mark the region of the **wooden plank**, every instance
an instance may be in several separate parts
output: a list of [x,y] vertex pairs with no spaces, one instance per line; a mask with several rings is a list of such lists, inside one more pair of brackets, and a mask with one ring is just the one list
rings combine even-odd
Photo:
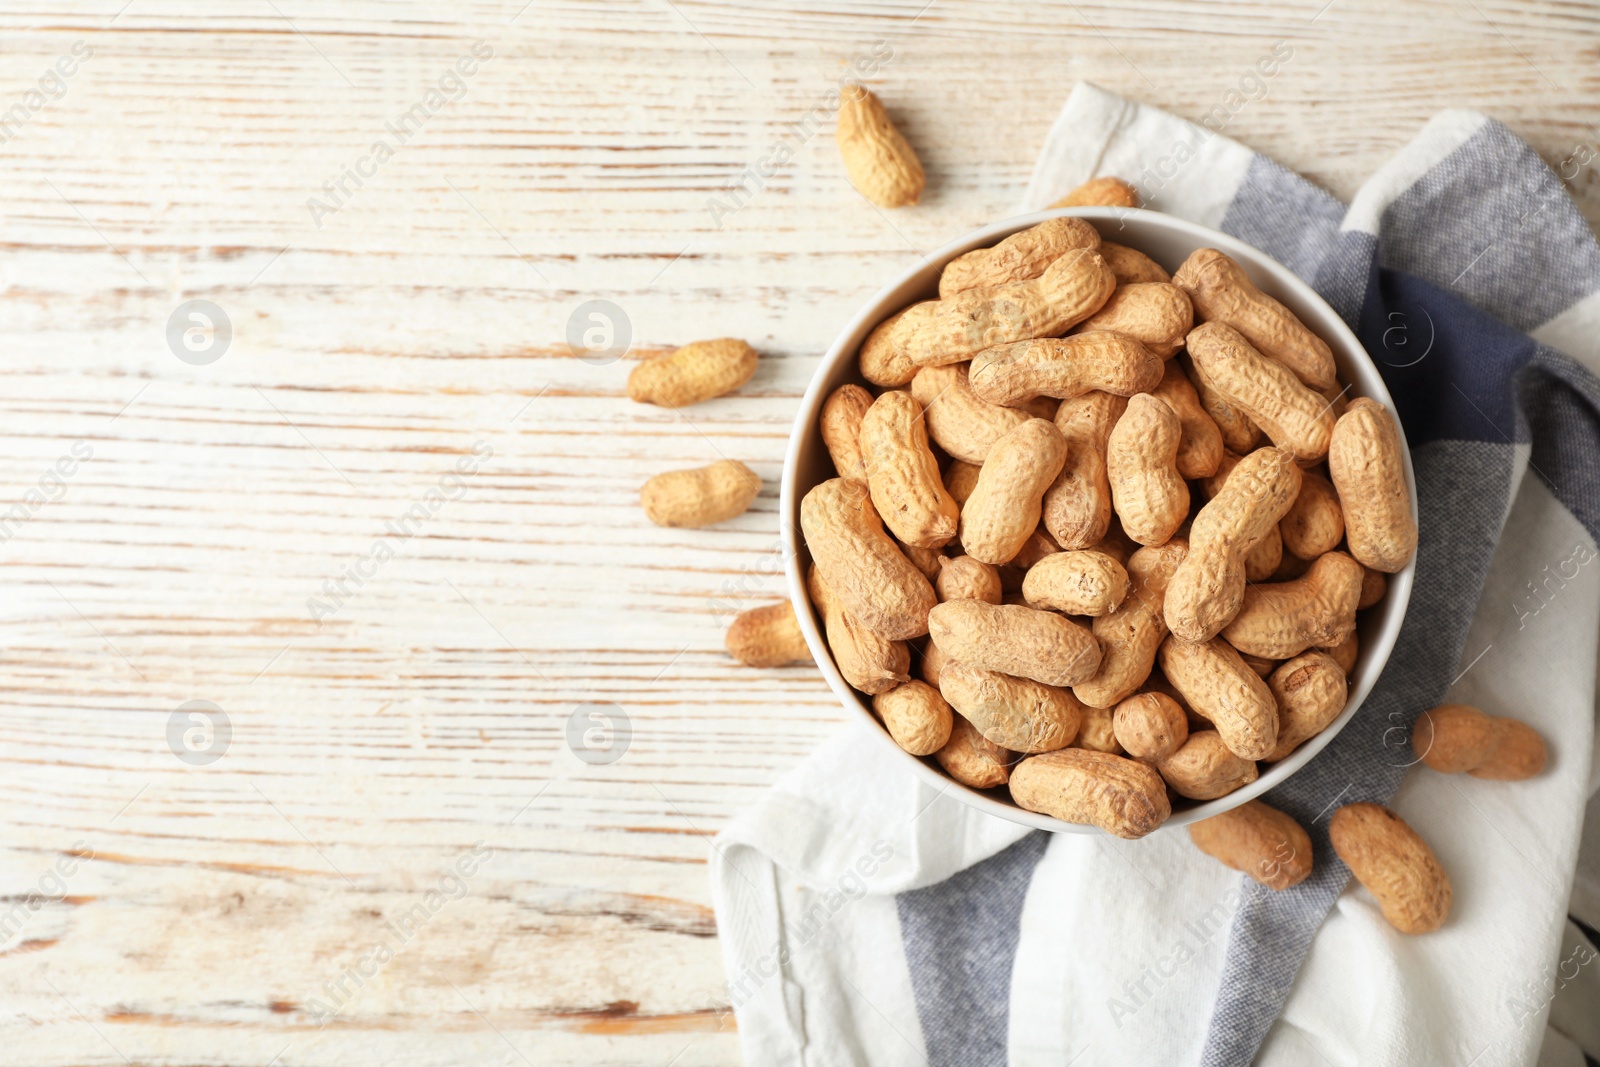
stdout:
[[[796,401],[836,330],[872,292],[930,248],[1015,209],[1041,141],[1073,82],[1084,78],[1198,119],[1277,39],[1296,55],[1227,131],[1344,196],[1442,107],[1480,107],[1506,122],[1554,163],[1594,138],[1596,9],[1576,4],[1180,3],[772,3],[425,3],[401,0],[241,5],[110,0],[89,12],[33,1],[0,10],[0,111],[25,103],[26,119],[0,130],[5,366],[0,446],[1,528],[0,799],[9,829],[0,854],[0,981],[9,1064],[737,1063],[705,875],[708,839],[844,720],[814,669],[749,672],[720,652],[728,611],[782,596],[775,487]],[[893,55],[872,79],[928,164],[926,203],[890,216],[869,207],[843,182],[824,102],[855,59],[885,45]],[[631,405],[622,389],[633,360],[719,334],[748,338],[765,359],[739,396],[676,413]],[[768,483],[751,513],[712,531],[660,531],[639,515],[637,487],[655,471],[729,456],[749,462]],[[228,352],[205,367],[180,361],[166,344],[168,317],[195,297],[220,305],[234,329]],[[628,360],[594,366],[566,346],[568,318],[590,299],[622,308],[635,345]],[[199,699],[224,709],[233,731],[224,756],[205,766],[182,762],[167,742],[174,710]],[[587,765],[567,748],[568,721],[596,704],[628,718],[632,741],[616,763]],[[794,157],[731,214],[708,207],[788,133]],[[35,109],[26,95],[79,41],[93,52]],[[428,98],[477,40],[494,49],[436,105]],[[1571,185],[1589,220],[1600,219],[1600,193],[1589,167]],[[433,490],[446,495],[402,536],[389,531]],[[476,846],[493,851],[471,876],[440,884]]]

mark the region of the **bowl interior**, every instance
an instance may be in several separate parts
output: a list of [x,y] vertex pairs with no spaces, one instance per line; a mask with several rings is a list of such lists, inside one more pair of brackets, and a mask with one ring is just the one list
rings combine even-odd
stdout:
[[[1277,261],[1223,233],[1152,211],[1103,208],[1077,208],[1041,212],[1012,218],[975,231],[942,248],[885,288],[848,324],[824,358],[802,402],[790,442],[782,479],[780,504],[790,594],[812,654],[843,705],[873,724],[875,736],[927,783],[995,816],[1050,831],[1099,833],[1098,828],[1066,822],[1016,807],[1004,787],[978,792],[949,779],[931,758],[906,754],[876,722],[869,705],[838,673],[807,595],[805,579],[811,560],[799,532],[799,502],[809,489],[836,475],[817,426],[822,403],[833,390],[845,383],[867,384],[856,368],[857,349],[874,326],[908,304],[937,296],[938,274],[950,259],[1056,216],[1073,215],[1093,223],[1105,239],[1142,250],[1171,273],[1195,249],[1213,247],[1236,259],[1259,288],[1283,303],[1330,345],[1349,396],[1369,396],[1394,410],[1392,399],[1370,357],[1338,315],[1307,285]],[[1285,759],[1266,768],[1256,782],[1209,802],[1177,801],[1165,827],[1179,826],[1229,810],[1274,787],[1306,763],[1346,725],[1371,690],[1390,655],[1411,594],[1415,562],[1390,577],[1384,600],[1362,614],[1359,627],[1359,655],[1351,678],[1348,704],[1336,721]],[[1402,452],[1413,514],[1416,510],[1414,475],[1402,428]]]

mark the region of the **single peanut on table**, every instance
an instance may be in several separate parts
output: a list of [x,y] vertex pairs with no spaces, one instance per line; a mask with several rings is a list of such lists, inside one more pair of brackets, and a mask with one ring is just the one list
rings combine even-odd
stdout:
[[925,174],[917,154],[890,120],[883,105],[873,93],[858,84],[848,83],[841,87],[836,138],[850,181],[864,197],[882,207],[894,208],[917,204],[924,187]]
[[627,384],[628,395],[635,401],[671,408],[683,407],[727,394],[746,384],[757,370],[758,354],[743,340],[724,338],[696,342],[680,347],[668,356],[643,362],[630,373]]
[[921,548],[939,548],[956,535],[959,507],[944,487],[938,464],[930,449],[922,405],[906,392],[888,391],[879,396],[862,419],[859,441],[872,501],[885,525],[902,543]]
[[761,491],[761,479],[750,468],[736,461],[722,460],[705,467],[667,472],[654,476],[641,489],[641,505],[651,522],[663,527],[700,528],[730,519],[745,512]]
[[1452,901],[1451,883],[1433,852],[1417,833],[1389,808],[1363,801],[1342,806],[1330,819],[1329,832],[1336,853],[1360,882],[1378,900],[1384,919],[1403,933],[1414,934],[1432,931],[1442,926],[1448,916]]
[[1308,834],[1292,817],[1258,800],[1252,800],[1234,809],[1190,825],[1189,834],[1195,845],[1230,868],[1240,871],[1267,888],[1280,891],[1298,884],[1310,875],[1313,865],[1312,845]]
[[738,661],[752,667],[768,668],[781,666],[793,662],[810,662],[812,658],[791,603],[784,601],[744,611],[735,617],[725,636],[725,649]]

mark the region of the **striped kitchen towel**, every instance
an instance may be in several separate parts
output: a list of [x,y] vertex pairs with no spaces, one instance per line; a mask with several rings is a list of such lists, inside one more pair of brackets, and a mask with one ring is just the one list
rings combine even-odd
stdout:
[[[1037,210],[1092,175],[1134,180],[1148,206],[1226,231],[1274,256],[1312,284],[1350,324],[1380,365],[1408,435],[1418,480],[1421,532],[1414,597],[1392,659],[1373,693],[1344,731],[1301,772],[1265,798],[1310,829],[1318,865],[1308,881],[1272,894],[1199,853],[1181,830],[1136,840],[1033,832],[978,813],[910,776],[857,725],[845,729],[718,837],[711,874],[729,987],[747,1062],[753,1065],[1241,1065],[1579,1064],[1600,1053],[1600,967],[1592,928],[1600,924],[1600,831],[1580,851],[1586,804],[1595,791],[1596,652],[1600,633],[1600,248],[1562,183],[1595,155],[1576,152],[1558,175],[1507,128],[1475,112],[1443,113],[1370,179],[1349,206],[1219,133],[1228,111],[1213,111],[1200,126],[1080,84],[1052,130],[1023,207]],[[1396,933],[1330,850],[1330,811],[1355,799],[1389,802],[1431,843],[1455,885],[1454,913],[1441,931],[1414,938]],[[1420,711],[1448,699],[1528,720],[1551,744],[1550,767],[1534,780],[1507,784],[1410,769],[1409,727]]]

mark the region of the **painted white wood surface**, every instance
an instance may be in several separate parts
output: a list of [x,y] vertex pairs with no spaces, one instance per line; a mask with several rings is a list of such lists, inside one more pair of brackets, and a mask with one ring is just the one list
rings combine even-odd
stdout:
[[[722,1064],[738,1062],[704,871],[710,836],[844,719],[812,668],[750,672],[720,651],[728,607],[779,597],[775,485],[791,414],[819,354],[859,303],[924,250],[1015,209],[1038,146],[1072,83],[1081,77],[1198,119],[1279,39],[1295,57],[1227,131],[1344,195],[1441,107],[1480,107],[1507,122],[1554,163],[1597,140],[1596,8],[1561,2],[1013,3],[955,0],[747,5],[696,0],[98,2],[0,3],[0,360],[0,619],[0,1044],[6,1064]],[[925,204],[886,216],[843,182],[828,119],[739,211],[715,220],[706,205],[883,42],[893,57],[871,78],[928,165]],[[622,390],[629,362],[580,361],[565,342],[569,315],[595,298],[624,309],[638,358],[700,336],[741,335],[766,357],[742,394],[677,413],[631,405]],[[660,531],[642,519],[635,492],[651,473],[726,456],[747,460],[769,483],[752,512],[714,531]],[[224,308],[234,335],[222,359],[200,367],[177,359],[164,336],[173,309],[194,297]],[[617,705],[632,724],[631,746],[615,763],[581,763],[565,744],[568,719],[586,703]],[[191,699],[224,708],[233,734],[220,760],[195,767],[168,747],[169,720]],[[452,493],[375,570],[363,563],[391,523],[441,485]],[[361,162],[379,137],[420,103],[427,120],[377,168]],[[477,40],[494,50],[434,111],[427,95]],[[427,896],[478,841],[493,852],[452,900]],[[371,574],[320,622],[308,604],[358,562]],[[1600,218],[1592,165],[1571,182],[1589,218]],[[359,164],[371,175],[333,199],[322,187]],[[444,477],[477,445],[479,464],[460,490]],[[46,73],[76,49],[93,51],[58,83]],[[380,943],[398,947],[380,969],[365,964]],[[422,914],[404,938],[386,923]],[[319,1026],[317,1001],[341,1010]]]

